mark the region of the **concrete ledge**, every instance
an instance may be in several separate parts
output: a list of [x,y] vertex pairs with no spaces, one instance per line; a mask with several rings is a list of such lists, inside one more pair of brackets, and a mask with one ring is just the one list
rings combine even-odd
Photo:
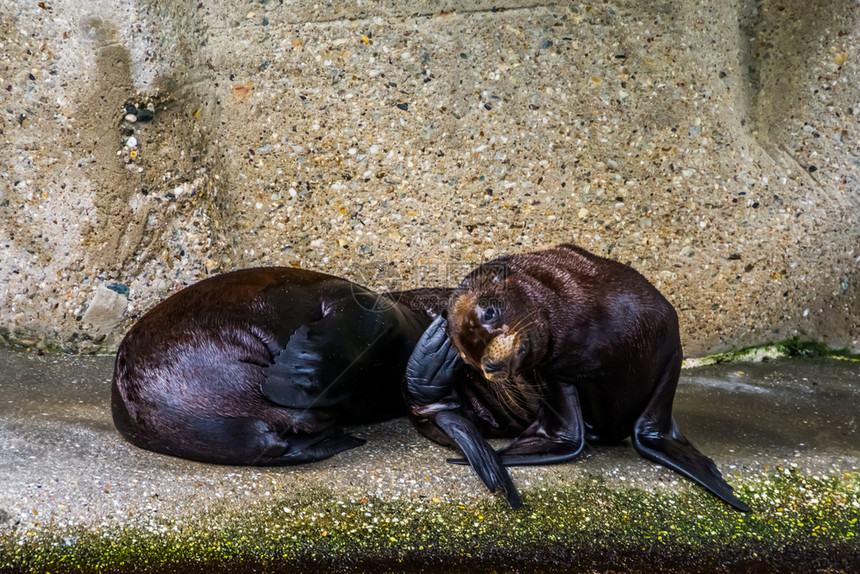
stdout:
[[711,456],[755,513],[737,514],[682,478],[637,456],[629,444],[594,448],[576,464],[513,469],[513,477],[523,493],[525,508],[515,513],[499,497],[487,493],[469,469],[443,463],[450,451],[426,441],[403,419],[353,430],[369,444],[318,464],[278,469],[223,467],[193,463],[140,450],[123,441],[112,427],[108,405],[112,357],[38,356],[0,349],[0,572],[359,571],[486,572],[519,568],[534,571],[831,571],[856,572],[860,559],[860,446],[856,414],[860,390],[859,364],[833,360],[778,360],[755,364],[714,365],[685,370],[676,401],[676,419],[694,444]]

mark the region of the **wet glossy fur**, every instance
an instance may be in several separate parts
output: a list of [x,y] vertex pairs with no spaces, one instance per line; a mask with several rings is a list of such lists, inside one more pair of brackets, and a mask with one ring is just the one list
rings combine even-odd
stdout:
[[[660,373],[669,362],[680,356],[681,345],[676,312],[655,288],[633,269],[610,260],[600,258],[574,246],[561,245],[557,248],[501,258],[471,274],[452,295],[453,302],[462,294],[479,301],[500,303],[506,324],[521,326],[530,348],[525,362],[516,367],[523,384],[539,386],[529,374],[539,368],[543,379],[574,382],[580,391],[585,425],[592,441],[616,442],[631,435],[635,421],[644,410]],[[476,319],[474,307],[467,315],[449,316],[448,333],[455,347],[462,351],[466,362],[476,368],[489,331]],[[509,425],[507,432],[519,433],[524,422]],[[631,377],[646,384],[630,384]],[[503,419],[505,413],[493,413]]]
[[[473,271],[452,294],[447,319],[437,319],[418,344],[407,368],[407,395],[414,423],[429,438],[459,447],[490,488],[501,487],[515,506],[519,500],[502,465],[543,464],[573,460],[582,450],[586,441],[614,443],[631,436],[635,447],[644,456],[689,477],[741,511],[749,508],[735,497],[710,459],[698,452],[679,431],[670,414],[682,356],[677,314],[670,303],[638,272],[622,264],[592,254],[571,244],[541,251],[502,257]],[[510,445],[491,455],[483,445],[483,437],[517,437]],[[491,344],[501,336],[504,344]]]
[[293,268],[267,268],[238,271],[207,279],[178,292],[144,315],[122,341],[117,356],[112,386],[112,410],[116,427],[127,440],[143,448],[199,461],[227,464],[281,465],[319,460],[364,442],[338,432],[339,425],[373,422],[399,416],[404,410],[400,389],[405,365],[413,346],[434,315],[431,308],[448,295],[448,291],[422,290],[382,296],[340,278]]

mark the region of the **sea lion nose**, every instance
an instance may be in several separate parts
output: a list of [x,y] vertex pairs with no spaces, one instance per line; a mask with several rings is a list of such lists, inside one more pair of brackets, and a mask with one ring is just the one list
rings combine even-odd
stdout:
[[505,366],[501,363],[497,362],[488,362],[483,365],[483,369],[485,373],[495,373],[503,370]]
[[507,379],[510,375],[510,370],[508,364],[503,361],[498,362],[487,362],[483,364],[483,374],[486,379],[498,381]]

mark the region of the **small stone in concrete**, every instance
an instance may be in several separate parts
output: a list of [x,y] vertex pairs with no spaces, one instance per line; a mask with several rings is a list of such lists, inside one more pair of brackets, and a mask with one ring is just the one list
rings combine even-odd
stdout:
[[109,334],[121,321],[128,303],[128,298],[123,294],[117,292],[104,285],[100,285],[97,289],[94,297],[82,319],[93,326],[93,337],[98,337]]
[[107,284],[107,288],[115,292],[127,297],[130,293],[130,289],[127,285],[120,283],[113,283],[108,285]]

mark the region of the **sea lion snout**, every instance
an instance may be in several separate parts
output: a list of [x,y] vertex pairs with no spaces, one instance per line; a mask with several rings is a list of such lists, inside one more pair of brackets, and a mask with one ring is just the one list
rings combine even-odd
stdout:
[[514,364],[516,356],[515,349],[519,349],[518,338],[516,334],[510,332],[506,329],[499,332],[502,333],[495,336],[486,348],[481,360],[481,367],[484,375],[487,379],[496,380],[508,379],[514,370]]
[[482,364],[482,372],[485,378],[489,380],[499,381],[508,379],[510,376],[510,369],[507,364],[498,362],[487,362]]
[[448,334],[453,345],[467,364],[481,371],[487,380],[497,382],[513,378],[521,372],[532,359],[535,348],[535,336],[540,345],[540,333],[535,333],[535,326],[531,318],[537,311],[526,303],[515,307],[517,314],[510,313],[509,299],[512,293],[493,290],[472,290],[452,296],[448,317]]

